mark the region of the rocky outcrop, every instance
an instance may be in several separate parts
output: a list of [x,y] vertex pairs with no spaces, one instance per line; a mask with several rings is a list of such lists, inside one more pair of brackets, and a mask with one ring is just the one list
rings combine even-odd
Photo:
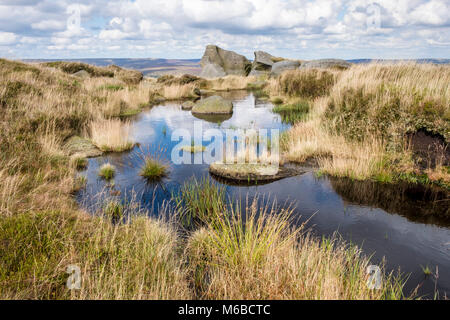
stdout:
[[283,61],[277,62],[273,64],[271,72],[272,77],[273,76],[277,76],[284,72],[285,71],[290,70],[294,70],[299,68],[300,67],[300,63],[299,61],[285,60]]
[[319,60],[315,60],[306,62],[302,64],[300,68],[305,69],[310,68],[308,69],[315,68],[324,69],[329,68],[346,69],[350,67],[351,65],[350,63],[344,60],[338,59],[321,59]]
[[126,83],[127,84],[139,84],[143,79],[143,73],[139,71],[135,70],[127,69],[122,68],[115,65],[111,65],[106,68],[111,71],[114,72],[114,77]]
[[90,140],[82,138],[78,136],[74,136],[69,138],[65,144],[64,147],[67,153],[71,156],[90,158],[102,156],[103,152],[96,147]]
[[195,105],[196,104],[192,101],[187,101],[183,102],[181,106],[182,108],[182,110],[186,110],[188,111],[192,110],[192,109]]
[[238,184],[256,184],[267,183],[302,174],[307,171],[303,169],[293,168],[282,166],[266,164],[251,164],[247,163],[239,164],[232,164],[214,163],[210,165],[209,171],[213,176],[225,181],[226,182],[230,182]]
[[268,53],[263,51],[257,51],[253,54],[255,54],[255,60],[254,60],[252,65],[252,69],[249,75],[252,76],[257,76],[263,74],[270,74],[272,67],[276,60],[277,59]]
[[247,76],[250,71],[251,67],[251,63],[245,56],[237,54],[235,52],[222,49],[217,46],[213,45],[208,45],[201,61],[202,71],[200,76],[204,78],[211,78],[222,77],[226,75],[234,75]]
[[72,75],[79,78],[85,79],[90,78],[90,74],[86,71],[85,70],[81,70],[73,74]]
[[200,74],[201,77],[206,79],[217,78],[223,77],[227,75],[223,68],[220,65],[208,63],[204,63],[206,64],[202,65],[202,70]]
[[231,114],[233,111],[233,105],[231,101],[226,100],[219,96],[214,96],[198,101],[192,109],[192,114],[214,115],[218,115]]

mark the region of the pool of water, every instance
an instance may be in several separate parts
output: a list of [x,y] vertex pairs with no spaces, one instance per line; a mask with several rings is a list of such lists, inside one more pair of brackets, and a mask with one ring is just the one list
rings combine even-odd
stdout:
[[[436,287],[441,297],[450,294],[450,230],[448,193],[414,186],[388,186],[371,182],[355,182],[347,179],[317,178],[312,171],[298,176],[263,185],[249,186],[224,185],[229,196],[235,199],[263,195],[280,203],[292,203],[299,224],[307,221],[307,225],[317,236],[329,236],[337,232],[346,240],[360,246],[366,255],[373,255],[372,263],[378,264],[385,258],[387,270],[399,270],[410,275],[405,288],[405,294],[420,286],[419,295],[431,297]],[[87,177],[87,186],[77,196],[80,205],[94,211],[99,202],[98,195],[108,193],[120,198],[134,197],[154,215],[158,215],[158,209],[185,182],[194,177],[209,176],[207,164],[187,165],[176,165],[170,162],[171,151],[180,142],[171,140],[173,131],[182,128],[193,133],[195,121],[201,121],[203,130],[212,129],[244,128],[288,130],[289,126],[283,123],[277,114],[272,113],[272,105],[259,100],[248,92],[232,92],[221,94],[234,102],[233,116],[196,118],[188,111],[182,111],[179,103],[169,103],[144,112],[132,119],[134,138],[139,145],[129,152],[117,154],[113,153],[90,160],[86,171],[79,173]],[[150,184],[141,178],[139,172],[146,154],[158,157],[170,166],[170,174],[160,182]],[[98,169],[106,162],[113,164],[117,169],[113,187],[98,177]],[[426,265],[434,271],[438,266],[439,276],[437,280],[431,276],[425,276],[422,270]]]

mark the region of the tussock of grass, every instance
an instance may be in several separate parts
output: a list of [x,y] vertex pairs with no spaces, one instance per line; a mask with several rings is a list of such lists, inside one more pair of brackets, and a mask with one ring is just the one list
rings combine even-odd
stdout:
[[189,99],[195,97],[194,89],[197,87],[195,84],[185,84],[181,85],[175,84],[174,85],[168,86],[164,86],[162,89],[162,95],[165,99],[170,100],[174,100]]
[[185,183],[178,194],[173,195],[173,200],[176,205],[177,216],[180,222],[185,228],[192,229],[209,223],[216,215],[225,214],[226,209],[225,200],[225,189],[208,178],[203,178],[200,180],[194,179]]
[[[414,176],[427,175],[427,179],[420,180],[445,185],[445,181],[449,181],[448,174],[438,165],[423,170],[415,164],[407,137],[409,133],[424,129],[430,132],[439,134],[448,140],[450,103],[450,90],[448,84],[450,80],[450,67],[446,66],[407,64],[386,65],[372,64],[353,67],[347,70],[335,74],[336,82],[329,90],[329,95],[313,101],[307,120],[294,126],[287,135],[284,146],[289,160],[301,162],[311,158],[316,158],[322,171],[333,175],[364,179],[370,178],[386,182],[392,182]],[[291,95],[302,95],[303,88],[281,90],[284,81],[296,75],[287,73],[272,81],[271,87],[276,89],[274,93],[284,92]],[[312,71],[303,69],[303,73]]]
[[397,140],[408,132],[414,132],[419,129],[424,128],[430,132],[437,133],[443,136],[448,140],[450,136],[450,89],[448,85],[450,81],[450,67],[428,65],[406,64],[386,66],[374,64],[374,65],[354,67],[343,73],[330,94],[330,100],[326,116],[333,121],[335,128],[350,138],[361,140],[367,130],[394,143],[402,143]]
[[291,123],[295,123],[304,120],[306,115],[309,113],[310,107],[309,102],[305,100],[299,100],[294,103],[276,106],[273,108],[273,112],[280,114],[283,122]]
[[90,135],[93,143],[101,150],[105,152],[121,152],[129,150],[135,145],[131,140],[131,131],[129,122],[123,122],[119,120],[113,119],[103,120],[91,122],[90,127]]
[[76,156],[72,158],[72,163],[77,170],[82,170],[86,169],[88,165],[88,160],[84,157]]
[[[79,214],[69,214],[57,211],[21,214],[8,218],[2,218],[0,226],[0,296],[4,299],[187,299],[191,298],[182,264],[182,259],[178,256],[176,232],[168,224],[141,216],[132,218],[125,224],[113,224],[104,218],[84,217]],[[66,287],[68,265],[78,265],[81,270],[81,290],[69,291]]]
[[209,80],[207,85],[209,89],[217,91],[239,90],[243,90],[248,88],[249,84],[254,83],[258,80],[257,77],[248,76],[248,77],[232,75],[228,75],[228,76],[221,78]]
[[157,160],[150,158],[146,157],[145,160],[143,167],[141,168],[140,175],[146,179],[150,181],[151,181],[159,180],[168,175],[168,169],[167,165],[164,164]]
[[269,207],[260,208],[254,203],[243,213],[236,211],[228,215],[218,214],[208,226],[197,231],[190,237],[185,255],[190,256],[190,268],[197,297],[205,299],[397,299],[401,297],[402,283],[399,278],[388,275],[384,280],[382,290],[370,290],[367,285],[368,276],[365,272],[369,262],[356,247],[349,246],[335,238],[328,240],[318,241],[300,229],[291,229],[289,221],[290,214],[289,210],[273,212]]
[[100,177],[106,180],[110,180],[114,178],[116,172],[116,168],[112,165],[110,163],[106,163],[100,167],[99,173],[98,173]]
[[267,89],[271,96],[277,96],[300,97],[305,98],[314,98],[327,95],[335,83],[336,73],[331,71],[314,69],[308,70],[298,69],[300,70],[287,71],[277,78],[270,80]]

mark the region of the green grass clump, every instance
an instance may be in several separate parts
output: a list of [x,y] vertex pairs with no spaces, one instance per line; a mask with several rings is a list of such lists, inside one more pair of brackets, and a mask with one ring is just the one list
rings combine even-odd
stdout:
[[143,167],[141,168],[140,175],[146,179],[150,181],[153,181],[158,180],[168,175],[168,169],[166,165],[162,163],[157,160],[149,158],[146,158]]
[[366,270],[371,261],[362,255],[357,247],[346,244],[337,238],[318,240],[307,234],[300,228],[293,228],[290,223],[291,211],[287,209],[271,209],[267,206],[260,207],[256,201],[241,212],[239,209],[229,211],[229,214],[217,214],[212,221],[192,234],[188,241],[186,253],[189,258],[189,266],[196,297],[204,299],[360,299],[402,299],[403,278],[391,274],[383,275],[382,288],[378,290],[371,290],[367,285],[368,277]]
[[139,108],[135,109],[133,109],[129,108],[122,111],[120,113],[119,117],[123,118],[132,117],[139,114],[142,110],[140,110],[144,107],[140,106]]
[[99,90],[101,90],[114,91],[112,92],[123,90],[124,88],[124,86],[119,84],[108,84],[99,87]]
[[73,164],[77,170],[85,170],[87,168],[88,164],[88,160],[86,158],[82,157],[76,157],[72,160],[73,162]]
[[210,223],[219,215],[225,214],[226,210],[226,196],[225,189],[212,181],[212,180],[206,177],[200,180],[194,179],[185,183],[181,188],[179,193],[172,196],[177,208],[177,213],[180,221],[183,226],[190,229]]
[[117,222],[122,219],[123,219],[124,215],[124,206],[120,203],[116,201],[111,201],[106,204],[106,205],[103,211],[103,214],[107,217],[111,218],[113,222]]
[[271,99],[271,102],[276,105],[280,105],[283,104],[283,99],[279,97],[274,97],[276,98]]
[[110,163],[106,163],[100,167],[99,174],[100,177],[106,180],[110,180],[114,178],[116,172],[116,168],[112,165]]
[[425,276],[428,276],[432,275],[432,272],[428,265],[427,266],[423,267],[425,266],[421,266],[421,268]]
[[283,122],[290,123],[295,123],[304,120],[306,115],[308,114],[310,109],[310,105],[308,101],[304,100],[299,101],[292,104],[287,104],[273,107],[273,112],[280,114]]

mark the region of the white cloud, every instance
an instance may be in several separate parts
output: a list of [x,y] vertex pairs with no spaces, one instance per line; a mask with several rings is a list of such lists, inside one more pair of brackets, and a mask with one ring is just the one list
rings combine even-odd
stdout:
[[65,21],[49,20],[44,20],[36,23],[32,23],[31,26],[33,29],[40,30],[63,30],[66,26],[67,25],[63,22]]
[[[73,1],[27,0],[16,1],[2,0],[0,7],[0,44],[28,57],[42,57],[48,54],[77,56],[86,56],[87,49],[94,56],[102,56],[112,51],[125,57],[201,57],[205,44],[215,43],[229,49],[238,51],[251,57],[256,49],[269,51],[276,55],[305,59],[325,57],[359,58],[365,56],[394,57],[400,53],[404,56],[418,56],[449,57],[450,3],[446,0],[306,0],[107,0],[76,0],[80,4],[74,12]],[[380,28],[368,28],[368,21],[373,18],[373,11],[368,10],[373,3],[379,11]],[[81,28],[67,28],[68,20],[79,8]]]
[[14,33],[6,32],[0,32],[0,45],[8,45],[12,44],[16,42],[17,37]]

